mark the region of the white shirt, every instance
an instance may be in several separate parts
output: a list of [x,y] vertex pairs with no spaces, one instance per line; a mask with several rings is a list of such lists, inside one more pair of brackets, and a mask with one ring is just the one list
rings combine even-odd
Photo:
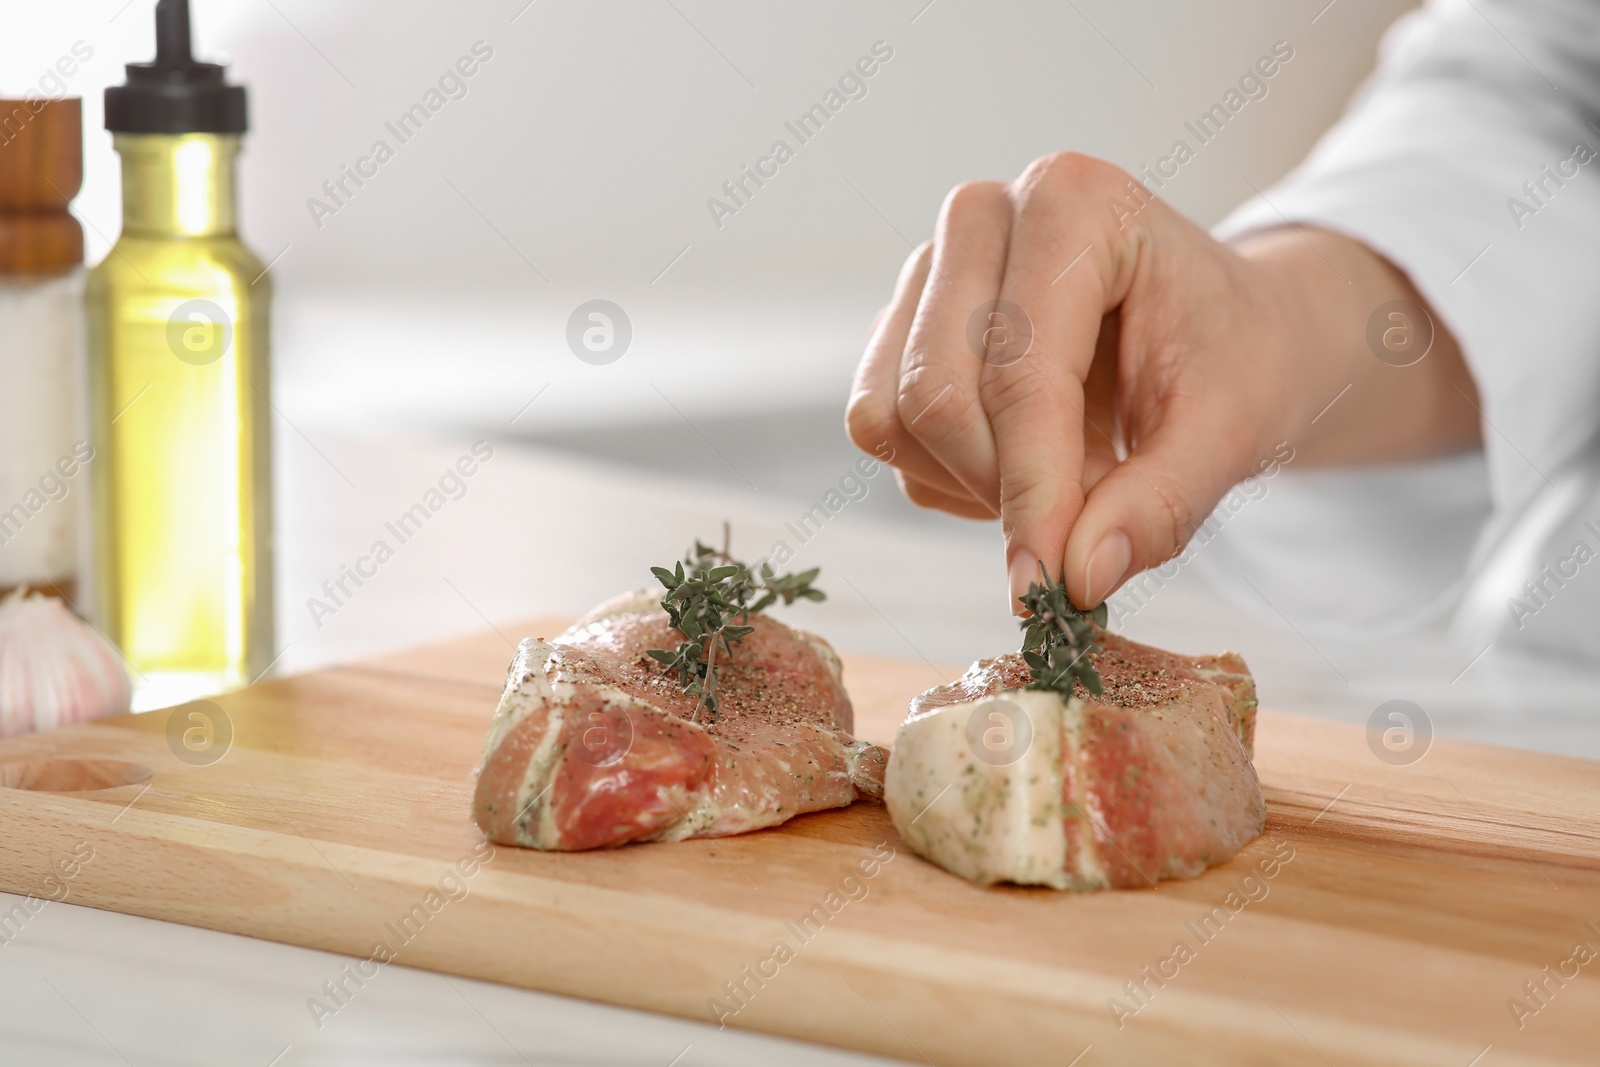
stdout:
[[1210,578],[1249,601],[1245,580],[1295,624],[1321,631],[1372,634],[1409,628],[1452,611],[1455,631],[1468,646],[1488,641],[1592,663],[1600,659],[1600,559],[1600,486],[1600,270],[1600,5],[1590,0],[1440,0],[1399,20],[1384,38],[1380,66],[1307,159],[1283,181],[1238,209],[1214,231],[1221,239],[1287,222],[1313,224],[1357,238],[1403,270],[1458,340],[1481,394],[1484,452],[1431,463],[1337,471],[1296,472],[1291,463],[1264,498],[1230,518],[1227,534],[1197,557]]

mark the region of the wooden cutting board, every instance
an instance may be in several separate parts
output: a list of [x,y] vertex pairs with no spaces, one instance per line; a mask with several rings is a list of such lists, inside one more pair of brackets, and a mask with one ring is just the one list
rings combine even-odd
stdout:
[[[937,1064],[1424,1064],[1489,1066],[1600,1061],[1600,894],[1600,764],[1437,739],[1421,761],[1398,767],[1377,759],[1360,727],[1263,712],[1256,759],[1271,811],[1265,836],[1204,877],[1143,890],[1083,895],[968,885],[908,853],[879,805],[862,804],[742,837],[560,856],[484,845],[468,815],[473,773],[511,650],[503,636],[493,634],[268,683],[174,711],[131,716],[0,743],[0,888],[140,915],[352,954],[345,990],[394,962]],[[889,742],[909,695],[944,679],[934,666],[845,657],[863,736]],[[338,998],[309,988],[307,1011],[337,1012]],[[506,634],[553,634],[560,621],[537,620]]]

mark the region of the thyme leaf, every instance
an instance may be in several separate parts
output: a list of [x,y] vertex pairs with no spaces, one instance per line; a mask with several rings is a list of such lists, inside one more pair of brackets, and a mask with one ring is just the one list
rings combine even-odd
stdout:
[[1104,603],[1087,612],[1080,612],[1069,602],[1064,583],[1053,582],[1041,563],[1041,582],[1033,582],[1019,600],[1031,614],[1020,622],[1024,634],[1021,653],[1032,677],[1026,689],[1054,691],[1069,699],[1076,685],[1080,683],[1093,695],[1103,694],[1102,681],[1088,654],[1098,649],[1094,639],[1107,623],[1107,608]]
[[821,568],[778,576],[767,561],[756,571],[729,555],[729,527],[725,522],[723,547],[719,550],[698,541],[672,569],[654,566],[650,570],[667,592],[660,602],[674,628],[685,637],[674,649],[648,649],[647,654],[675,677],[685,695],[699,697],[691,721],[697,721],[702,710],[714,719],[719,709],[717,665],[720,660],[733,661],[735,647],[755,628],[748,624],[749,616],[780,602],[788,606],[798,600],[823,601],[826,595],[813,585]]

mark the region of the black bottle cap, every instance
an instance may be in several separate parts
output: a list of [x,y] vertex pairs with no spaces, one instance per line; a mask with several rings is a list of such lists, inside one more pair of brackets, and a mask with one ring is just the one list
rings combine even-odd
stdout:
[[114,132],[164,134],[199,133],[242,133],[248,128],[245,88],[227,84],[222,66],[192,59],[188,0],[158,0],[156,5],[157,55],[153,62],[126,64],[127,83],[105,90],[105,128]]

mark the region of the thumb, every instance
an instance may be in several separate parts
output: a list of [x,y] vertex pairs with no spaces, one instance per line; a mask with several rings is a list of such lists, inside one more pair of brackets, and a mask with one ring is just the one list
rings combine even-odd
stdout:
[[1187,424],[1175,418],[1158,429],[1092,487],[1067,540],[1062,571],[1072,602],[1086,609],[1100,604],[1129,578],[1178,554],[1225,493],[1250,470],[1242,441],[1230,446],[1227,426]]

